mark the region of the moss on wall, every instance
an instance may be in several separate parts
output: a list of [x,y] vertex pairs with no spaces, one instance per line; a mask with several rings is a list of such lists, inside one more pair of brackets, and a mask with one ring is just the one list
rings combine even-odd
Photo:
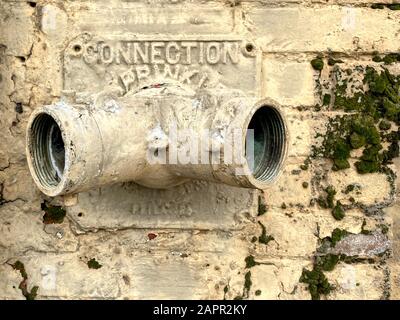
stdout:
[[[328,120],[326,132],[317,134],[317,138],[321,138],[322,144],[314,147],[308,161],[318,158],[326,158],[332,162],[331,170],[335,171],[355,169],[360,174],[367,174],[379,172],[387,175],[389,182],[394,181],[394,174],[389,166],[394,158],[399,156],[400,124],[400,75],[395,75],[390,71],[388,66],[400,61],[400,55],[396,53],[381,55],[375,53],[372,58],[374,63],[370,65],[357,65],[353,67],[342,67],[334,58],[328,58],[328,65],[330,69],[330,80],[324,82],[318,77],[316,87],[321,103],[315,107],[315,111],[338,111],[338,115],[332,117]],[[375,263],[374,258],[358,257],[332,253],[330,249],[351,233],[343,229],[335,228],[330,236],[320,240],[320,244],[315,253],[311,270],[304,269],[299,281],[306,284],[312,299],[318,299],[334,290],[334,286],[330,284],[324,273],[332,271],[340,261],[347,263],[358,263],[362,262]],[[352,205],[344,205],[335,199],[337,192],[333,184],[322,188],[320,196],[316,199],[316,203],[323,209],[330,209],[334,219],[341,220],[345,217],[346,208],[359,207],[370,214],[374,208],[358,204],[353,197]],[[345,195],[354,192],[361,193],[359,186],[355,184],[350,184],[342,191]],[[366,220],[364,219],[361,228],[361,234],[370,235],[373,231],[366,229]],[[321,182],[325,176],[313,179],[315,188],[321,188]],[[387,232],[387,227],[380,228],[378,223],[377,227],[382,233]],[[351,157],[355,159],[353,168],[350,161]],[[310,62],[314,69],[315,59]],[[382,203],[381,208],[386,205]]]
[[39,287],[37,286],[33,286],[29,292],[28,287],[28,275],[25,269],[24,265],[21,261],[17,260],[14,264],[11,265],[14,269],[19,271],[21,275],[22,279],[18,287],[21,291],[26,300],[35,300]]
[[[399,96],[400,84],[400,76],[395,76],[386,68],[382,66],[378,68],[357,66],[354,71],[349,69],[343,70],[337,67],[333,72],[337,84],[333,90],[334,101],[327,109],[344,111],[348,114],[335,116],[329,121],[326,134],[323,138],[322,145],[313,149],[313,157],[325,157],[332,160],[332,169],[336,171],[350,168],[349,160],[354,150],[362,148],[362,154],[358,156],[355,165],[357,172],[362,174],[382,171],[382,167],[390,163],[392,159],[399,156],[399,148],[400,130],[387,132],[392,127],[392,123],[397,126],[400,124],[400,100]],[[364,74],[361,83],[354,80],[360,73]],[[324,94],[323,105],[327,105]],[[352,89],[355,93],[348,95]]]

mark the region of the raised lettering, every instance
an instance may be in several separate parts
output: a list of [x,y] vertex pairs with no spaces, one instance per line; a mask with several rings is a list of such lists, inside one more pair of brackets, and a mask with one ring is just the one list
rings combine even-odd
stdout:
[[105,64],[109,64],[113,62],[113,50],[112,50],[110,45],[106,44],[100,44],[100,53],[99,58],[100,56],[100,61]]
[[[180,58],[181,55],[179,51],[179,47],[177,43],[175,42],[169,42],[166,47],[166,61],[170,64],[176,64],[179,62]],[[174,51],[174,53],[172,53],[170,52]],[[172,49],[173,47],[173,50]]]
[[235,43],[225,43],[224,47],[223,45],[222,61],[225,65],[228,61],[227,62],[229,55],[230,60],[233,64],[237,64],[239,61],[239,45],[236,41]]
[[137,74],[137,78],[140,82],[140,80],[144,80],[148,78],[150,74],[150,69],[148,65],[139,65],[141,66],[137,66],[136,71]]
[[219,43],[213,42],[212,42],[208,44],[207,49],[207,53],[206,58],[207,56],[207,62],[210,64],[215,64],[219,63],[221,51],[220,53],[220,47]]
[[191,64],[192,62],[192,49],[197,47],[197,43],[195,42],[182,42],[181,46],[186,49],[186,60],[185,64]]
[[129,70],[119,76],[119,81],[122,85],[122,86],[125,91],[126,92],[130,90],[136,79],[135,77],[135,73],[131,70]]
[[145,50],[142,49],[140,45],[141,44],[140,42],[134,42],[133,45],[133,63],[135,64],[139,63],[139,55],[141,59],[141,62],[146,64],[149,63],[149,43],[147,42],[142,43],[143,45],[144,49]]
[[160,48],[163,48],[165,45],[165,43],[161,42],[152,42],[151,45],[151,56],[150,63],[155,64],[159,64],[164,62],[162,58]]
[[116,59],[116,63],[119,64],[120,64],[122,59],[127,64],[131,64],[132,62],[132,60],[130,54],[132,42],[121,42],[117,50]]

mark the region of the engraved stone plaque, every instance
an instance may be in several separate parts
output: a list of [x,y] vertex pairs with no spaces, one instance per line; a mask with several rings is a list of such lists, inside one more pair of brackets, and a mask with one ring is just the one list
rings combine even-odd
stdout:
[[165,190],[150,189],[131,183],[114,185],[79,194],[77,205],[68,208],[69,215],[84,230],[102,229],[106,228],[115,229],[121,229],[134,227],[141,228],[150,228],[219,229],[224,230],[241,228],[247,216],[253,216],[257,214],[257,198],[258,192],[250,189],[237,188],[204,181],[196,181]]
[[[194,91],[204,88],[221,88],[238,89],[249,95],[258,97],[260,93],[260,54],[254,43],[240,36],[229,33],[231,20],[229,15],[225,17],[230,24],[219,24],[216,28],[217,34],[212,33],[212,14],[216,15],[217,11],[213,11],[203,19],[194,13],[188,12],[178,17],[167,10],[166,14],[156,20],[152,16],[158,12],[150,10],[134,17],[121,10],[118,20],[114,14],[102,34],[97,30],[102,30],[95,22],[100,20],[84,12],[87,17],[79,20],[81,33],[70,41],[66,47],[63,55],[64,69],[64,91],[85,95],[99,92],[108,88],[117,89],[121,95],[135,92],[148,87],[172,82]],[[147,189],[132,183],[113,185],[89,192],[79,194],[77,204],[68,208],[68,213],[83,230],[103,228],[125,228],[129,227],[150,228],[236,229],[242,227],[243,217],[248,214],[256,216],[258,191],[233,187],[202,181],[194,181],[168,190]],[[188,31],[184,35],[173,30]],[[131,33],[136,30],[141,33]]]
[[259,96],[259,59],[255,45],[238,37],[227,36],[223,37],[188,36],[140,37],[130,39],[121,36],[99,37],[84,33],[71,41],[64,53],[64,89],[79,92],[97,92],[108,86],[119,87],[123,93],[134,92],[146,87],[167,82],[176,82],[193,90],[217,87],[239,89],[248,94],[254,96]]

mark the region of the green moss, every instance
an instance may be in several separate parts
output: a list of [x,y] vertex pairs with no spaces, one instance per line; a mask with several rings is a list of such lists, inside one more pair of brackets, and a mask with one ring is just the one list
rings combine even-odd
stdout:
[[326,106],[330,104],[331,100],[331,95],[329,94],[324,94],[323,99],[323,105]]
[[264,215],[267,211],[267,206],[266,206],[264,198],[261,196],[259,196],[258,203],[258,216]]
[[320,267],[323,271],[332,271],[340,260],[340,258],[338,255],[330,254],[325,254],[327,255],[319,256],[316,259],[316,265]]
[[303,164],[301,165],[300,166],[301,170],[305,171],[308,170],[309,166],[307,164]]
[[317,202],[321,208],[325,208],[323,209],[329,208],[333,208],[334,206],[334,200],[336,193],[336,191],[332,185],[329,185],[328,187],[324,189],[326,195],[325,197],[321,195],[317,200]]
[[339,138],[335,143],[333,151],[333,157],[334,159],[345,160],[350,157],[350,147],[346,140]]
[[321,197],[320,195],[317,199],[317,202],[320,207],[324,209],[328,208],[327,201],[326,203],[326,198],[321,195]]
[[226,300],[226,294],[227,294],[229,290],[229,286],[227,285],[225,285],[223,289],[224,294],[223,299],[224,300]]
[[395,103],[388,99],[389,98],[384,97],[383,100],[383,107],[385,114],[386,118],[392,121],[397,121],[399,116],[400,108],[398,103]]
[[308,289],[311,295],[312,300],[320,300],[321,295],[327,295],[333,290],[333,286],[329,283],[326,277],[323,273],[320,267],[314,265],[314,268],[310,271],[304,268],[299,281],[308,284]]
[[26,295],[24,295],[27,301],[28,300],[35,300],[36,298],[39,287],[38,286],[34,286],[34,288],[33,286],[30,292],[27,291]]
[[256,290],[255,293],[256,296],[260,296],[262,292],[261,290]]
[[66,214],[66,210],[63,207],[59,206],[54,206],[50,205],[45,202],[41,204],[41,208],[45,213],[43,217],[43,223],[46,224],[61,224],[63,221]]
[[[329,110],[336,109],[346,113],[330,119],[326,133],[323,137],[322,147],[313,147],[312,158],[323,157],[331,159],[333,163],[332,170],[342,170],[350,167],[349,159],[356,156],[355,167],[358,173],[365,174],[375,172],[387,173],[392,159],[399,156],[400,127],[400,75],[392,75],[385,66],[400,61],[400,53],[390,53],[386,55],[381,55],[374,53],[373,60],[381,64],[373,68],[360,65],[350,69],[341,69],[338,65],[330,69],[335,84],[333,88],[327,84],[324,88],[332,92],[331,98],[322,96],[322,104],[326,105]],[[373,259],[368,259],[343,255],[336,255],[328,252],[341,240],[350,234],[348,231],[336,228],[330,237],[324,238],[316,256],[312,270],[303,270],[301,282],[307,283],[313,299],[319,299],[323,292],[324,287],[329,293],[329,285],[323,272],[332,271],[340,260],[347,263],[368,262],[375,263]],[[345,210],[340,201],[334,201],[335,193],[325,189],[326,195],[320,195],[317,201],[322,208],[331,208],[333,216],[340,221],[345,215]],[[355,191],[355,185],[348,185],[343,193],[347,193]],[[364,220],[361,229],[361,234],[367,234],[371,232],[365,228],[366,223]],[[318,81],[320,94],[322,95],[322,83]],[[358,206],[354,198],[352,198],[353,206]],[[327,60],[329,65],[334,65],[334,61]],[[355,149],[362,149],[357,152],[351,151]]]
[[355,132],[353,132],[350,137],[350,142],[351,146],[353,149],[357,149],[360,148],[366,144],[366,138],[363,136]]
[[251,268],[259,264],[260,263],[258,263],[254,260],[254,256],[250,255],[245,258],[246,266],[246,268]]
[[367,161],[378,161],[379,159],[379,152],[382,148],[382,146],[380,145],[374,145],[376,146],[371,146],[367,148],[364,149],[363,154],[361,157],[362,160]]
[[249,292],[252,285],[251,277],[251,273],[249,270],[245,275],[244,289],[247,294],[246,296],[248,296],[248,292]]
[[372,4],[371,7],[373,9],[384,9],[384,5],[379,3],[375,4]]
[[336,205],[332,210],[332,216],[337,220],[342,220],[345,216],[345,211],[340,201],[337,201]]
[[313,68],[313,69],[318,70],[322,70],[324,66],[324,62],[323,62],[322,58],[316,58],[312,60],[311,59],[311,64]]
[[380,95],[384,93],[389,83],[387,78],[384,75],[384,73],[379,74],[374,68],[368,67],[367,66],[366,73],[364,80],[364,83],[368,83],[370,91],[374,94],[376,94]]
[[381,229],[381,233],[383,234],[387,234],[389,230],[389,226],[384,224],[380,224],[377,226]]
[[365,263],[366,262],[372,264],[376,263],[374,262],[376,261],[372,258],[367,258],[355,256],[348,256],[344,254],[341,254],[340,257],[340,261],[341,261],[348,264],[361,263],[361,262]]
[[398,3],[394,4],[388,4],[387,7],[391,10],[400,10],[400,4]]
[[350,164],[347,159],[334,159],[333,161],[334,163],[332,169],[335,171],[337,171],[350,168]]
[[389,145],[388,150],[383,151],[382,156],[382,162],[384,165],[389,164],[390,164],[392,159],[395,158],[399,157],[400,149],[399,145],[397,142],[393,142]]
[[382,62],[382,57],[377,54],[375,54],[372,58],[373,61],[376,62]]
[[[334,270],[334,269],[340,261],[350,264],[357,263],[369,263],[373,264],[376,263],[375,259],[356,256],[348,256],[344,254],[336,254],[330,253],[330,250],[336,246],[339,241],[340,241],[352,233],[342,229],[337,228],[332,231],[331,236],[322,239],[320,247],[317,248],[312,270],[303,269],[303,271],[299,281],[308,284],[308,289],[310,292],[312,299],[320,299],[322,294],[323,295],[329,294],[334,288],[328,281],[323,272],[329,272]],[[361,229],[361,234],[369,234],[370,232],[365,229],[366,221],[364,220]],[[383,256],[386,254],[384,253],[377,256]]]
[[274,240],[274,237],[270,235],[267,235],[265,226],[260,222],[258,222],[262,229],[262,232],[258,239],[260,243],[262,243],[266,245],[271,241]]
[[400,61],[400,54],[398,53],[390,53],[386,55],[382,56],[384,57],[381,56],[377,53],[376,52],[373,56],[372,60],[375,62],[384,62],[385,65],[389,65]]
[[308,188],[309,184],[308,182],[303,182],[302,185],[303,188]]
[[335,188],[331,185],[329,185],[325,190],[326,194],[327,192],[327,197],[326,199],[328,207],[329,208],[333,208],[334,204],[334,198],[337,192],[336,192]]
[[350,124],[352,134],[354,133],[361,137],[365,140],[365,143],[370,143],[368,144],[376,145],[380,143],[380,135],[378,131],[375,126],[373,118],[372,118],[368,116],[366,117],[359,117],[353,118]]
[[14,269],[19,271],[21,275],[24,280],[28,279],[28,276],[25,269],[24,264],[20,261],[19,260],[15,262],[12,266]]
[[382,59],[383,61],[386,65],[398,62],[400,61],[400,54],[398,53],[392,53],[385,55],[383,59]]
[[[330,285],[323,272],[328,272],[333,271],[337,264],[341,261],[345,263],[375,263],[375,259],[355,256],[348,256],[344,254],[337,255],[337,254],[330,253],[331,248],[335,247],[339,241],[340,241],[352,233],[342,229],[337,228],[332,231],[331,237],[322,238],[321,246],[317,248],[312,270],[303,269],[303,271],[299,281],[308,284],[308,289],[310,292],[312,299],[320,299],[321,295],[329,294],[334,287]],[[365,230],[365,219],[362,226],[362,230]]]
[[331,247],[335,247],[336,244],[341,240],[350,234],[349,232],[343,229],[335,228],[332,232],[330,239],[331,245]]
[[90,259],[87,263],[88,267],[91,269],[98,269],[102,267],[102,265],[98,262],[97,262],[95,258]]
[[348,185],[347,185],[345,190],[344,192],[345,194],[349,194],[349,193],[354,191],[356,187],[356,185],[354,184],[350,184]]
[[380,167],[380,166],[378,162],[370,161],[366,161],[362,160],[357,162],[356,161],[355,165],[358,173],[363,174],[369,173],[373,173],[379,171]]
[[282,203],[281,206],[282,209],[286,209],[287,207],[288,206],[284,203]]
[[398,157],[399,155],[399,146],[400,130],[399,128],[397,132],[392,132],[384,137],[389,144],[389,147],[385,150],[383,151],[381,155],[382,163],[383,165],[390,164],[392,159]]
[[[335,87],[333,108],[356,113],[337,117],[331,120],[328,125],[328,129],[323,141],[321,148],[314,148],[314,157],[319,155],[332,159],[333,163],[332,170],[342,170],[350,167],[349,159],[352,149],[364,148],[363,154],[355,165],[359,173],[368,173],[380,171],[383,163],[385,164],[398,155],[398,143],[400,139],[400,135],[396,135],[390,142],[390,147],[379,153],[382,148],[381,143],[386,137],[382,131],[390,130],[391,122],[400,123],[400,100],[399,96],[400,84],[400,76],[394,76],[383,66],[380,71],[370,67],[361,67],[355,68],[359,72],[364,72],[364,77],[362,81],[366,86],[366,90],[357,92],[352,96],[347,96],[347,89],[350,84],[349,75],[343,75],[343,70],[335,71],[337,86]],[[392,53],[391,58],[395,57]]]
[[366,235],[371,234],[371,231],[366,229],[365,230],[366,223],[367,225],[366,219],[363,219],[363,222],[361,228],[361,234],[365,234]]
[[243,291],[242,295],[237,296],[233,299],[236,300],[242,300],[249,297],[249,293],[252,285],[251,274],[251,273],[249,270],[245,275],[244,285],[243,287]]
[[348,142],[344,139],[340,137],[335,136],[325,141],[325,149],[326,153],[333,161],[333,165],[332,169],[336,171],[344,169],[351,167],[347,159],[350,157],[350,152],[351,148]]
[[258,240],[258,237],[257,236],[253,236],[251,239],[251,242],[254,243]]
[[304,161],[302,165],[300,165],[300,169],[304,171],[308,170],[309,168],[310,163],[311,165],[311,160],[309,157],[305,160]]
[[332,66],[338,63],[343,63],[343,61],[339,59],[337,60],[331,57],[329,57],[328,60],[328,65],[331,66]]
[[20,289],[23,295],[26,299],[27,300],[35,300],[39,287],[34,285],[29,293],[28,286],[28,276],[23,263],[19,260],[12,264],[12,266],[14,269],[19,271],[22,277],[22,281],[20,283],[18,288]]
[[384,130],[385,131],[390,129],[391,127],[391,123],[389,121],[382,119],[384,120],[381,120],[379,124],[379,128],[380,130]]

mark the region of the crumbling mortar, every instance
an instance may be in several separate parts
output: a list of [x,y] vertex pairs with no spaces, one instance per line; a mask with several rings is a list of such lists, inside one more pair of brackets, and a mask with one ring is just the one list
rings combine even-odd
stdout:
[[49,249],[44,250],[38,249],[31,246],[30,246],[20,252],[17,252],[17,254],[6,258],[5,262],[1,263],[4,264],[13,260],[19,259],[21,257],[28,257],[33,256],[39,254],[47,255],[50,254],[58,255],[59,254],[69,254],[78,253],[79,251],[78,245],[75,250],[63,250],[65,249],[47,250]]
[[2,197],[2,192],[0,189],[0,206],[5,204],[14,203],[21,201],[21,202],[26,203],[30,201],[22,198],[20,198],[18,197],[14,199],[10,200],[6,200],[2,198],[3,196]]
[[[322,246],[317,249],[314,257],[313,270],[309,271],[304,268],[300,281],[308,284],[312,299],[319,299],[321,294],[328,294],[334,287],[327,280],[322,271],[331,271],[340,260],[346,263],[372,263],[385,266],[391,251],[387,250],[373,259],[361,257],[351,257],[333,256],[329,253],[321,251]],[[357,208],[361,210],[367,216],[372,218],[377,221],[383,219],[383,213],[382,209],[390,205],[395,199],[396,188],[395,185],[396,175],[392,169],[388,165],[384,163],[381,172],[386,174],[390,187],[389,198],[373,205],[366,205],[359,202],[355,202],[349,205],[341,205],[344,211]],[[315,171],[316,168],[311,167],[315,174],[311,181],[312,191],[324,190],[328,193],[327,200],[330,196],[328,190],[322,187],[322,183],[327,177],[329,170],[323,168],[319,171]],[[317,97],[322,97],[323,93],[321,80],[320,76],[322,72],[319,72],[316,81],[316,89]],[[384,289],[383,298],[388,298],[390,294],[390,284],[385,280],[386,289]],[[330,77],[331,82],[333,82],[332,88],[338,88],[339,84],[336,77]],[[334,204],[336,191],[334,191],[333,196],[327,206],[331,209]],[[316,229],[316,235],[322,244],[324,240],[320,238],[319,224],[317,222]],[[317,65],[317,58],[310,63],[315,63],[314,69],[321,70],[324,66]],[[371,233],[364,229],[365,220],[364,220],[361,233]],[[318,201],[316,198],[312,198],[311,205]],[[330,87],[326,81],[325,89]],[[361,111],[351,112],[351,114],[357,114]],[[344,114],[349,117],[349,111]],[[329,94],[336,96],[333,91]],[[316,156],[311,155],[310,160]],[[374,90],[370,87],[371,92]],[[327,107],[331,106],[330,102]],[[322,59],[320,55],[318,59]],[[367,78],[365,74],[364,80]],[[347,88],[347,83],[344,84]],[[381,232],[384,232],[382,227]]]
[[[301,0],[293,1],[277,1],[257,0],[253,1],[249,0],[240,0],[240,3],[245,4],[253,8],[279,8],[283,7],[288,8],[297,8],[300,3],[303,7],[317,9],[327,7],[343,7],[348,8],[348,7],[372,9],[371,6],[372,3],[367,1],[363,2],[345,1],[337,3],[327,2],[322,0],[318,1],[308,1]],[[386,12],[394,14],[397,12],[385,7],[389,4],[384,4],[385,8]],[[221,3],[218,1],[214,1],[212,2]]]
[[[135,225],[126,226],[120,227],[84,227],[67,213],[66,217],[68,217],[68,219],[71,223],[71,229],[75,236],[79,237],[90,234],[95,234],[103,232],[110,233],[114,233],[123,232],[129,230],[138,230],[136,231],[147,230],[151,229],[147,227],[142,227]],[[169,228],[161,227],[163,228],[157,228],[157,230],[162,230],[168,232],[168,231],[173,232],[183,231],[192,232],[196,231],[207,232],[219,232],[226,233],[230,234],[242,231],[245,227],[244,225],[242,229],[237,229],[231,230],[220,228],[212,228],[214,229],[206,228],[187,228],[183,227]]]

